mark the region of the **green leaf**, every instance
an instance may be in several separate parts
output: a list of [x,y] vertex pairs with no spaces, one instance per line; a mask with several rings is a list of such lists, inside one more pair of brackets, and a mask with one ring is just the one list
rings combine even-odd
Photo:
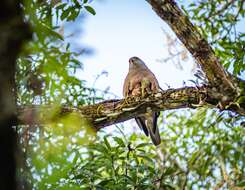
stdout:
[[175,173],[177,169],[172,167],[168,167],[164,173],[164,177],[165,176],[171,175]]
[[126,146],[124,142],[121,138],[117,137],[113,137],[114,141],[115,140],[119,146],[124,147]]
[[64,41],[64,39],[62,35],[52,29],[46,25],[41,23],[39,23],[40,25],[41,28],[42,26],[42,30],[48,34],[53,36],[54,37],[63,41]]
[[138,145],[137,144],[136,149],[143,147],[145,147],[146,145],[146,147],[152,144],[150,143],[142,143]]
[[105,136],[104,138],[104,142],[106,146],[110,151],[111,149],[111,147],[109,142]]
[[56,9],[59,9],[57,10],[62,9],[67,5],[67,4],[68,3],[63,3],[61,4],[57,6],[56,5]]
[[105,179],[107,180],[102,180],[98,185],[103,187],[104,186],[105,186],[111,182],[113,182],[113,180],[111,179]]
[[245,180],[242,181],[237,183],[236,186],[241,187],[245,187]]
[[62,12],[61,17],[60,17],[62,21],[66,19],[64,18],[67,18],[71,12],[72,11],[72,7],[68,7],[67,9]]
[[148,156],[150,155],[144,155],[146,154],[142,155],[144,154],[140,154],[136,156],[139,157],[144,158],[142,159],[149,161],[147,162],[152,162],[152,159]]
[[70,47],[70,43],[67,43],[66,47],[66,51],[68,51]]
[[77,17],[79,15],[80,11],[79,9],[76,9],[72,10],[70,15],[67,17],[67,21],[74,21]]
[[97,14],[96,13],[94,9],[90,6],[84,6],[84,7],[87,11],[93,15]]

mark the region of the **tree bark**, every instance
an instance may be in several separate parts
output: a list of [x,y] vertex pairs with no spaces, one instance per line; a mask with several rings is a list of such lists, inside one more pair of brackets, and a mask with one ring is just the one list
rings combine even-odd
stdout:
[[0,115],[0,169],[0,190],[13,190],[17,188],[16,181],[16,164],[15,155],[17,147],[16,133],[15,132],[13,126],[16,126],[17,117],[16,116],[14,87],[15,89],[15,68],[17,56],[20,50],[20,48],[24,40],[30,37],[30,33],[27,26],[23,21],[23,17],[21,8],[20,1],[16,0],[2,0],[0,8],[0,52],[0,108],[1,106]]
[[244,85],[244,81],[228,73],[220,62],[218,56],[217,58],[212,48],[208,43],[201,35],[197,28],[191,22],[187,16],[183,13],[174,0],[145,0],[150,4],[157,15],[169,25],[178,38],[190,52],[205,74],[208,80],[209,86],[212,86],[214,94],[211,96],[216,96],[216,99],[219,99],[219,106],[221,110],[227,107],[232,106],[243,107],[239,104],[244,104],[245,94]]
[[210,83],[215,85],[216,84],[224,83],[232,88],[234,88],[233,84],[230,81],[230,77],[219,62],[218,58],[215,56],[214,52],[211,47],[208,43],[201,35],[195,26],[191,23],[189,19],[179,8],[174,0],[147,0],[150,4],[159,17],[163,19],[171,28],[178,38],[180,40],[193,56],[197,62],[201,67]]
[[[61,117],[68,114],[75,113],[79,115],[82,118],[88,121],[89,124],[94,127],[95,130],[98,130],[104,127],[121,122],[131,119],[145,112],[148,107],[155,111],[159,111],[176,109],[185,108],[195,108],[203,106],[208,106],[211,108],[217,107],[219,100],[212,96],[212,88],[207,87],[203,86],[204,87],[187,87],[176,89],[171,89],[154,94],[151,95],[145,98],[134,97],[130,97],[126,99],[118,100],[110,100],[102,102],[97,104],[85,106],[74,108],[66,107],[54,108],[50,105],[42,106],[36,106],[22,107],[18,108],[18,115],[19,123],[26,124],[41,124],[48,123],[56,121]],[[233,107],[227,108],[230,110],[239,113],[237,114],[245,115],[245,106],[241,109],[237,109],[237,107]]]

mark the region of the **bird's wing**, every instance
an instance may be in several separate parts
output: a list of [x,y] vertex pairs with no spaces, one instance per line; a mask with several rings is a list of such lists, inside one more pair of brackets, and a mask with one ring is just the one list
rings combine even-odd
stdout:
[[158,92],[159,90],[159,84],[154,74],[152,72],[150,77],[151,87],[151,91],[154,92]]
[[143,78],[148,80],[149,82],[149,88],[150,88],[148,93],[151,92],[156,93],[154,92],[158,92],[160,87],[159,88],[159,84],[154,74],[148,69],[143,69],[145,70],[141,70],[141,73],[144,77]]
[[130,81],[129,78],[130,78],[129,74],[128,74],[125,79],[124,81],[123,90],[123,96],[125,97],[129,96]]
[[153,112],[153,117],[152,115],[153,119],[153,132],[156,133],[157,129],[157,120],[160,114],[160,112]]
[[145,117],[141,116],[142,117],[137,117],[135,118],[136,122],[141,130],[143,130],[146,136],[150,135],[149,134],[148,130],[145,123]]

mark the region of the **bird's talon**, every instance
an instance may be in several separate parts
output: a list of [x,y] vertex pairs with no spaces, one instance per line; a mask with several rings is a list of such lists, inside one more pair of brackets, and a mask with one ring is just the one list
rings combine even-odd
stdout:
[[129,101],[130,99],[130,97],[128,96],[122,101],[124,102],[117,107],[118,109],[122,109],[122,107],[126,106],[124,105],[129,105],[128,99]]
[[99,105],[96,110],[97,115],[99,115],[100,110],[103,109],[103,105]]

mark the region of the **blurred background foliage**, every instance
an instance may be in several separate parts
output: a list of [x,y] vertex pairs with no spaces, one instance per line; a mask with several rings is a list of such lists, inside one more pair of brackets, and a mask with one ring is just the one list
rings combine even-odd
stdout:
[[[128,126],[116,126],[110,135],[102,130],[96,134],[88,123],[74,114],[59,119],[58,122],[47,125],[33,125],[25,126],[21,125],[17,127],[23,152],[23,159],[20,158],[20,168],[18,173],[21,189],[89,189],[93,190],[98,189],[165,189],[243,189],[245,185],[245,158],[244,154],[245,142],[244,118],[231,113],[219,112],[205,108],[194,110],[166,111],[160,115],[159,127],[161,131],[162,143],[158,148],[154,147],[144,135],[136,133],[132,130],[128,130]],[[33,40],[25,46],[18,60],[16,78],[16,102],[18,106],[51,104],[57,107],[61,105],[76,106],[94,103],[110,96],[109,92],[86,86],[86,80],[78,80],[75,75],[78,69],[83,69],[82,56],[93,53],[89,47],[78,47],[74,41],[77,31],[73,31],[77,23],[81,25],[84,18],[84,11],[96,15],[95,11],[88,0],[69,0],[65,1],[55,0],[26,0],[23,5],[26,14],[25,19],[30,23],[33,33]],[[182,7],[212,46],[224,66],[235,75],[240,76],[244,73],[244,54],[245,50],[244,33],[237,32],[237,25],[244,16],[244,0],[208,0],[206,1],[195,1],[189,4],[182,4]],[[50,109],[50,114],[54,114],[57,109]]]
[[215,50],[216,55],[220,58],[220,60],[225,67],[231,72],[236,75],[241,76],[244,71],[245,67],[244,63],[245,59],[245,35],[241,28],[238,28],[238,25],[245,16],[244,0],[206,0],[204,1],[200,0],[196,0],[191,3],[186,7],[182,6],[183,10],[196,25],[200,31],[203,37],[205,37]]

